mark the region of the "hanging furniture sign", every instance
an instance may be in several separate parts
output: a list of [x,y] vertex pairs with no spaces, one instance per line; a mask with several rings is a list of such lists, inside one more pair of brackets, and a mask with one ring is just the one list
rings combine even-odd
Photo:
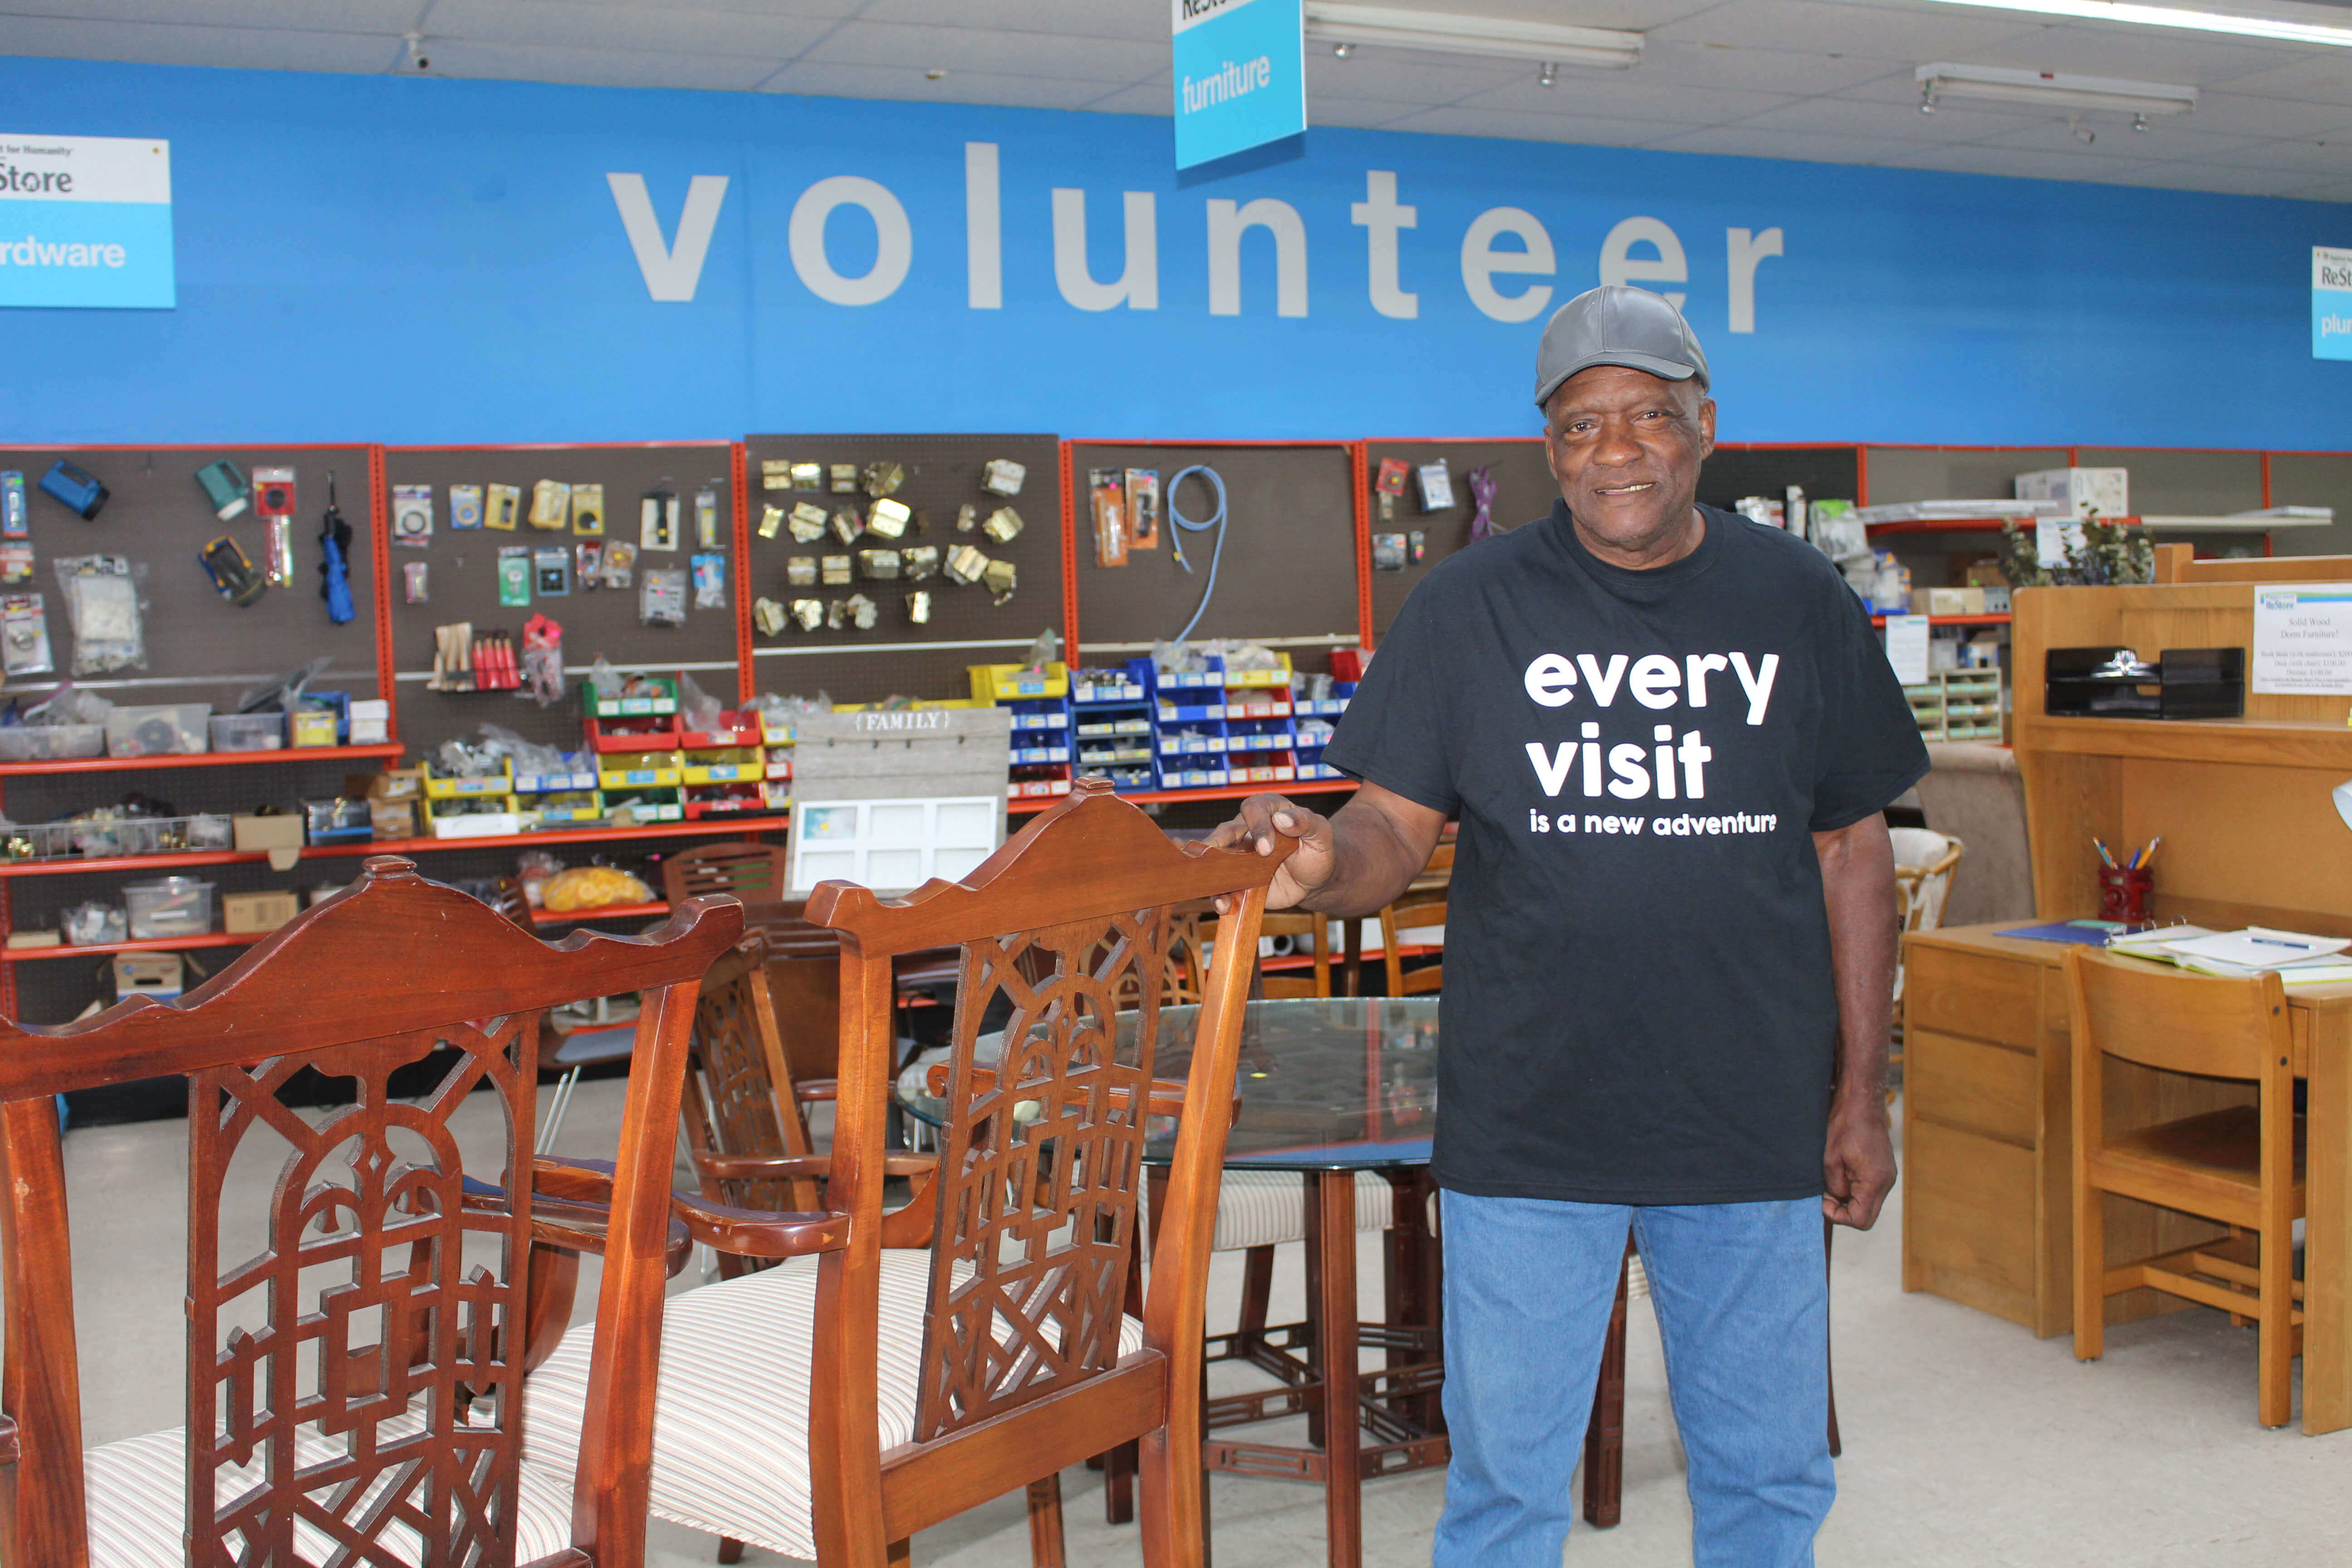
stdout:
[[2352,249],[2313,247],[2313,357],[2319,359],[2352,360]]
[[1187,169],[1303,132],[1307,125],[1304,79],[1303,0],[1171,0],[1176,166]]
[[0,307],[173,309],[176,302],[168,142],[146,139],[51,136],[0,131]]

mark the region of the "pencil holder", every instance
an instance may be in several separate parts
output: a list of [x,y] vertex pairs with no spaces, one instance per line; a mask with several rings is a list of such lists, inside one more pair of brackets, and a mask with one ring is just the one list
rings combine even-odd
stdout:
[[2099,870],[2101,899],[2100,919],[2136,925],[2147,921],[2147,900],[2152,886],[2152,872],[2148,869],[2126,867],[2101,867]]

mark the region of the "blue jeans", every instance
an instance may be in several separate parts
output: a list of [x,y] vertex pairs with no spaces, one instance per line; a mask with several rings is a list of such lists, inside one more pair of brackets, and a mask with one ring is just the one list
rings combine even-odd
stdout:
[[1820,1200],[1642,1207],[1445,1193],[1442,1195],[1445,1376],[1443,1399],[1453,1454],[1433,1558],[1436,1568],[1559,1568],[1574,1511],[1570,1481],[1586,1430],[1629,1223],[1644,1262],[1663,1339],[1672,1402],[1687,1460],[1696,1568],[1811,1568],[1813,1540],[1836,1490],[1826,1431],[1828,1303]]

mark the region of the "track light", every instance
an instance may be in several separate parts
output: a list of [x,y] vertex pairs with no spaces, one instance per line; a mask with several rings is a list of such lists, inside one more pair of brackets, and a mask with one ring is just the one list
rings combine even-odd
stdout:
[[429,58],[423,53],[424,37],[420,32],[411,31],[402,35],[406,49],[406,64],[412,68],[420,72],[426,70],[429,67]]
[[2144,133],[2149,129],[2145,112],[2137,112],[2135,116],[2132,129],[2138,133]]
[[1943,98],[1966,98],[2084,110],[2106,110],[2142,116],[2186,113],[2197,107],[2198,89],[2189,86],[1939,62],[1918,67],[1915,74],[1923,89],[1923,107],[1930,110]]
[[2074,138],[2087,145],[2095,143],[2095,132],[2083,124],[2079,114],[2068,117],[2067,122],[2070,132]]
[[1547,66],[1570,65],[1626,69],[1641,61],[1643,44],[1641,33],[1428,12],[1329,0],[1307,0],[1305,26],[1307,37],[1332,43],[1336,52],[1357,44],[1504,58],[1529,59]]
[[1355,47],[1352,42],[1343,40],[1334,44],[1332,51],[1334,56],[1340,59],[1347,59],[1352,55]]
[[1558,73],[1557,63],[1547,61],[1540,66],[1538,76],[1539,85],[1545,88],[1551,88],[1556,84]]

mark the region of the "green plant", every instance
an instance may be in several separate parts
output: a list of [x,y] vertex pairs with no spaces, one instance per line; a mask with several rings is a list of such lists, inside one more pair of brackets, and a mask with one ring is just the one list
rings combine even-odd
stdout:
[[2153,582],[2153,548],[2143,528],[2128,522],[2102,521],[2094,510],[2082,522],[2083,547],[2053,564],[2042,563],[2034,530],[2009,521],[2003,523],[2002,571],[2011,587],[2134,584]]

